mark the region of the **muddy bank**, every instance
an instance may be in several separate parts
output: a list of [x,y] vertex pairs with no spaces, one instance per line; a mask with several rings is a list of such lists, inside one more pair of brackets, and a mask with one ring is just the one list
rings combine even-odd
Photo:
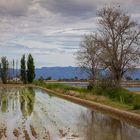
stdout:
[[109,106],[94,102],[87,100],[81,99],[77,97],[74,97],[69,95],[65,95],[61,93],[56,92],[52,90],[47,89],[42,87],[33,85],[29,85],[29,86],[39,88],[46,91],[47,92],[53,93],[55,95],[68,100],[81,105],[95,110],[109,115],[114,118],[117,119],[121,120],[125,122],[129,122],[128,123],[140,128],[140,115],[138,115],[138,114],[123,110],[115,108]]

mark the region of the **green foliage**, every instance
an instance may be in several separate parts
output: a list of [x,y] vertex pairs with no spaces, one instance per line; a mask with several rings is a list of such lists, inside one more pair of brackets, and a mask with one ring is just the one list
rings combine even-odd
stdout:
[[52,80],[52,77],[50,76],[45,79],[47,80]]
[[41,75],[39,79],[38,80],[38,81],[43,82],[44,80],[44,79]]
[[20,62],[21,64],[20,73],[21,79],[25,85],[27,83],[27,79],[26,68],[26,64],[25,55],[23,55]]
[[122,87],[118,88],[108,87],[104,89],[100,87],[94,87],[93,91],[91,92],[94,94],[104,96],[112,100],[112,101],[119,102],[123,104],[129,105],[134,107],[132,108],[134,109],[140,109],[140,95],[139,95],[127,90],[128,89],[120,88]]
[[26,68],[26,64],[25,55],[22,56],[21,61],[21,67],[20,72],[21,80],[22,80],[24,84],[26,84],[28,80],[28,83],[32,83],[35,77],[35,69],[34,60],[31,54],[28,55],[27,66],[27,71]]
[[2,82],[5,84],[7,83],[8,75],[8,69],[9,65],[8,61],[6,57],[2,57],[1,59],[1,63],[0,70]]
[[126,76],[125,79],[128,80],[133,80],[133,78],[129,76]]
[[34,60],[31,54],[28,55],[27,66],[27,79],[29,83],[32,83],[35,77],[35,69]]
[[140,104],[134,104],[133,107],[134,110],[136,110],[140,109]]

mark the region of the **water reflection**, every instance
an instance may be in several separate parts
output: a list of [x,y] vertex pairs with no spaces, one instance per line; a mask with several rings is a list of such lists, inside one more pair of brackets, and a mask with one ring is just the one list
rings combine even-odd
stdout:
[[21,111],[23,116],[25,117],[30,116],[33,111],[35,99],[35,93],[33,89],[31,88],[23,88],[19,90],[16,90],[16,88],[9,89],[7,88],[1,88],[0,91],[0,109],[2,113],[7,113],[11,111],[17,111],[20,105],[20,111]]
[[23,89],[20,94],[20,108],[22,113],[24,117],[29,116],[30,116],[33,111],[35,99],[35,93],[33,89],[31,88],[26,89],[28,88],[24,89]]
[[[80,132],[81,131],[84,132],[85,136],[84,135],[84,140],[140,140],[140,129],[137,128],[119,120],[117,120],[108,116],[95,111],[88,110],[85,114],[85,112],[81,112],[81,114],[79,118],[80,122],[78,123],[80,124],[78,128]],[[82,127],[83,124],[83,129]]]
[[119,120],[113,119],[113,118],[96,111],[95,111],[67,101],[54,96],[51,96],[44,91],[39,89],[27,88],[0,88],[0,139],[3,140],[7,139],[8,140],[20,139],[21,140],[28,139],[32,140],[36,139],[41,140],[62,140],[60,139],[66,140],[70,139],[77,140],[140,140],[140,129],[137,128]]

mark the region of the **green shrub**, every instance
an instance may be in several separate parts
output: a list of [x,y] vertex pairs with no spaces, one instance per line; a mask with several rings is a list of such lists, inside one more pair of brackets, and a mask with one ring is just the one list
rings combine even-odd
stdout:
[[105,96],[112,100],[112,101],[116,101],[121,103],[134,106],[133,108],[137,108],[140,107],[140,95],[134,93],[126,89],[119,87],[121,88],[106,87],[107,88],[98,87],[94,87],[93,92],[93,94]]
[[134,110],[136,110],[140,109],[140,104],[134,104],[133,107]]

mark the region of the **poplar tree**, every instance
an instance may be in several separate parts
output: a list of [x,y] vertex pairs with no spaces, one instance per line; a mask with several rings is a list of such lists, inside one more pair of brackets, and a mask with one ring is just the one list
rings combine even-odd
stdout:
[[13,77],[12,75],[13,79],[15,75],[15,62],[14,58],[12,62],[13,68]]
[[35,69],[34,60],[31,54],[28,55],[27,66],[27,79],[28,83],[32,83],[35,77]]
[[25,55],[23,55],[20,62],[21,64],[20,73],[21,79],[25,85],[27,82],[27,77],[26,68],[26,64]]
[[1,78],[2,81],[5,85],[7,83],[8,75],[8,71],[9,63],[6,57],[2,57],[1,60],[0,70]]

